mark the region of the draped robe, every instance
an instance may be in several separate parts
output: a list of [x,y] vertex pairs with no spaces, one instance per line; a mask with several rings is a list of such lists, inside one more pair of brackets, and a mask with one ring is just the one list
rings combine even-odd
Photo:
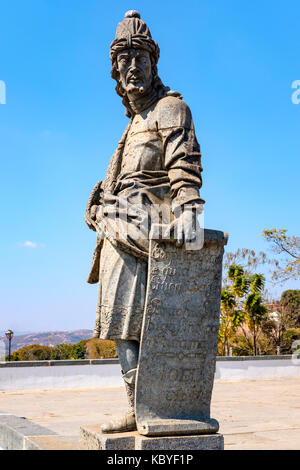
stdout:
[[[201,172],[201,159],[200,148],[196,138],[191,112],[187,104],[178,97],[166,96],[157,101],[149,107],[135,114],[125,132],[109,165],[106,178],[101,187],[100,203],[97,215],[97,223],[103,236],[98,241],[94,256],[93,265],[88,282],[99,282],[98,301],[94,337],[114,340],[118,339],[139,341],[140,337],[146,293],[148,252],[149,246],[149,232],[143,232],[144,236],[136,236],[136,228],[141,226],[141,221],[146,221],[142,226],[148,230],[154,218],[157,223],[162,209],[172,223],[176,208],[188,203],[203,204],[198,191],[202,185]],[[116,228],[116,214],[121,215],[126,211],[125,226],[128,230],[125,238],[120,235],[120,227]]]

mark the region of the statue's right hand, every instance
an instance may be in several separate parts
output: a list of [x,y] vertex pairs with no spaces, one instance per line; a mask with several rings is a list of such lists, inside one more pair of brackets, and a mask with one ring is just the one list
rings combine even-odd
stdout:
[[96,231],[95,225],[97,208],[99,207],[100,203],[101,196],[102,190],[102,183],[100,180],[94,187],[89,197],[86,210],[84,217],[84,219],[88,226],[91,230]]
[[90,214],[90,218],[94,221],[96,221],[97,210],[99,206],[97,205],[93,205],[90,210],[89,212]]

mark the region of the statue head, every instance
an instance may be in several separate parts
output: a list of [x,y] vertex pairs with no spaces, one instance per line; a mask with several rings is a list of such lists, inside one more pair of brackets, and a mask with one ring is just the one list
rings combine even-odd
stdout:
[[125,13],[124,20],[118,24],[115,38],[110,47],[110,56],[112,63],[112,67],[111,76],[117,81],[116,91],[123,99],[127,116],[131,117],[133,113],[130,105],[130,101],[134,101],[143,95],[148,93],[152,87],[157,93],[158,98],[165,96],[170,89],[164,86],[158,76],[157,65],[160,53],[158,44],[153,40],[148,26],[141,20],[140,15],[137,11],[132,10]]
[[152,85],[153,78],[152,73],[152,64],[150,55],[148,51],[141,49],[129,48],[121,51],[117,54],[116,62],[118,74],[119,85],[125,93],[134,99],[147,92]]

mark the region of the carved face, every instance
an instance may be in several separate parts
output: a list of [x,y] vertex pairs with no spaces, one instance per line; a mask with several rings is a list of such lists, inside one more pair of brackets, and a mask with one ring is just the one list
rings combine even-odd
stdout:
[[118,70],[120,75],[120,80],[122,87],[128,95],[137,95],[144,94],[150,87],[152,83],[152,66],[149,52],[141,49],[135,49],[131,48],[122,51],[118,54],[117,59]]

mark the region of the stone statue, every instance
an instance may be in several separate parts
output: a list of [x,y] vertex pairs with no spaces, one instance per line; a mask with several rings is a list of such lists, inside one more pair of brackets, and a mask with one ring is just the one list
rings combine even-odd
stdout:
[[[192,257],[186,258],[185,244],[197,240],[198,226],[197,215],[202,209],[204,202],[198,193],[202,185],[200,148],[196,138],[191,112],[180,94],[163,85],[158,75],[157,67],[160,51],[157,43],[153,40],[148,27],[136,11],[128,11],[117,27],[116,35],[110,47],[110,56],[112,63],[111,75],[117,82],[116,91],[121,97],[130,121],[111,159],[105,180],[96,184],[89,198],[85,219],[89,227],[97,232],[97,244],[88,283],[99,283],[98,301],[94,337],[115,340],[130,408],[123,418],[102,426],[102,433],[133,431],[137,429],[136,409],[144,419],[146,405],[150,417],[161,415],[153,411],[155,406],[144,404],[160,393],[156,390],[146,398],[145,383],[151,391],[151,376],[157,384],[157,371],[167,377],[173,366],[161,366],[159,360],[151,365],[150,354],[160,351],[160,357],[178,357],[174,344],[181,349],[184,358],[192,361],[200,355],[204,343],[189,341],[189,332],[176,329],[176,324],[189,325],[193,335],[199,323],[182,322],[175,311],[181,301],[188,302],[188,297],[195,310],[199,299],[207,305],[211,302],[216,302],[213,324],[204,323],[206,339],[213,335],[212,355],[215,359],[223,247],[226,240],[215,235],[222,232],[206,233],[209,247],[214,243],[222,247],[210,254],[212,266],[210,283],[217,282],[216,294],[198,295],[193,302],[193,293],[197,292],[197,276],[208,276],[207,271],[199,273],[194,272],[191,263],[195,260],[194,251],[190,251]],[[159,337],[151,335],[151,313],[157,313],[161,306],[165,315],[172,303],[175,321],[170,321],[170,330],[166,333],[161,329]],[[135,391],[139,358],[145,358],[140,366],[147,376],[144,381],[140,378],[140,391]],[[199,375],[183,371],[183,380],[199,382]],[[200,415],[209,422],[210,395]],[[138,427],[140,432],[147,428],[150,435],[160,434],[151,424]],[[194,409],[185,413],[183,419],[199,419]],[[211,394],[214,359],[210,365],[210,380],[207,393]],[[202,269],[208,269],[204,254],[198,259]],[[174,416],[165,411],[161,416],[168,418],[180,418],[180,411]],[[144,341],[144,354],[140,349],[142,330],[147,337]],[[159,235],[150,236],[155,227],[159,227]],[[176,435],[176,429],[169,423],[169,432]],[[163,328],[163,321],[157,320],[156,329]],[[178,401],[178,390],[173,389],[173,398]],[[140,397],[142,404],[135,404],[135,396]],[[187,353],[183,342],[184,338],[188,340]],[[163,236],[162,227],[167,228],[167,235]],[[160,238],[165,238],[166,245],[159,243]],[[176,405],[166,406],[175,412]],[[182,275],[186,279],[187,284],[182,283]],[[174,331],[172,343],[169,335]],[[190,274],[184,274],[185,267]],[[156,293],[162,289],[162,296]],[[180,397],[179,403],[184,408]],[[194,400],[192,392],[190,398]]]

